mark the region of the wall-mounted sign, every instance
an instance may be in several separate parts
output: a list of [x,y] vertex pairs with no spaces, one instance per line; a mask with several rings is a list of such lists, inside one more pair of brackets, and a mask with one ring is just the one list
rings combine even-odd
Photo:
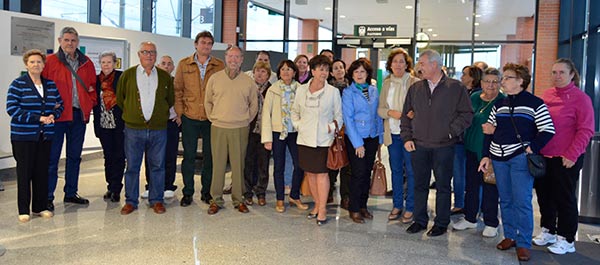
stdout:
[[354,34],[355,36],[364,37],[371,37],[392,36],[396,36],[397,30],[397,25],[355,25],[354,28]]
[[52,51],[54,44],[54,22],[17,17],[11,17],[11,36],[10,40],[11,44],[11,55],[20,56],[30,49],[38,49],[44,52]]

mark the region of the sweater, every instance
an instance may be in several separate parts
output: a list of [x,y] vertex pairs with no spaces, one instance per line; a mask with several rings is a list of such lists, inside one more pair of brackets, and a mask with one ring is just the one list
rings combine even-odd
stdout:
[[[444,74],[432,93],[429,87],[427,80],[422,80],[415,83],[410,87],[403,108],[401,120],[401,136],[404,141],[414,141],[416,145],[420,145],[429,148],[436,148],[450,146],[455,144],[466,129],[470,126],[473,114],[473,112],[467,91],[463,84],[456,80],[449,78]],[[415,115],[413,119],[408,118],[407,113],[412,109]]]
[[207,116],[214,126],[221,128],[232,129],[247,127],[258,113],[258,89],[256,83],[247,75],[240,71],[233,79],[229,77],[227,68],[214,74],[209,80],[207,84],[204,105]]
[[62,99],[54,82],[48,79],[42,78],[42,82],[44,93],[43,97],[39,93],[28,73],[12,81],[7,92],[6,108],[7,112],[11,117],[11,141],[29,141],[36,142],[40,140],[40,133],[44,141],[51,141],[54,135],[54,123],[44,124],[40,122],[40,117],[45,116],[54,115],[55,119],[59,119],[64,108]]
[[555,130],[555,134],[549,142],[541,150],[541,154],[548,156],[553,156],[557,157],[562,156],[572,161],[577,161],[578,157],[585,152],[590,139],[594,133],[594,112],[591,100],[588,95],[581,91],[572,81],[568,86],[561,88],[554,87],[545,91],[542,97],[548,109],[554,123]]
[[488,102],[481,99],[481,91],[477,91],[471,95],[471,100],[474,111],[474,114],[471,125],[465,132],[464,142],[466,150],[477,154],[478,161],[482,159],[482,152],[484,141],[484,136],[482,128],[482,124],[486,123],[488,119],[490,113],[496,101],[504,99],[505,95],[501,93],[498,94],[494,100]]
[[[555,133],[553,123],[549,113],[547,107],[541,99],[526,91],[524,90],[515,95],[509,95],[502,100],[497,101],[491,111],[487,122],[496,127],[493,135],[485,135],[484,142],[484,147],[482,151],[482,157],[489,157],[494,160],[507,161],[516,156],[524,152],[523,148],[518,138],[514,127],[517,128],[524,146],[529,146],[533,153],[539,153],[541,148],[545,146]],[[513,116],[515,127],[511,120]]]
[[128,128],[137,129],[142,129],[161,130],[166,129],[169,116],[169,109],[174,103],[173,83],[170,74],[157,67],[158,83],[152,115],[149,121],[146,121],[143,114],[137,82],[136,72],[138,65],[125,70],[119,79],[116,92],[117,96],[117,104],[123,111],[122,118]]

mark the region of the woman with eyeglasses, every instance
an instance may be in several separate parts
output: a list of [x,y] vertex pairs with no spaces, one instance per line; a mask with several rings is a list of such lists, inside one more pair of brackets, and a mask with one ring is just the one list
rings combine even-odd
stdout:
[[586,148],[594,132],[594,112],[591,100],[587,94],[580,90],[579,85],[580,78],[573,62],[569,59],[561,58],[552,65],[552,75],[554,87],[546,90],[542,97],[549,110],[550,114],[554,123],[556,134],[540,152],[546,157],[547,168],[545,177],[535,180],[536,193],[541,215],[541,232],[533,240],[533,244],[541,246],[553,244],[547,248],[551,252],[559,255],[576,252],[574,242],[578,227],[578,212],[576,194],[577,183],[583,163]]
[[493,106],[496,102],[505,98],[503,94],[499,93],[501,75],[499,70],[492,68],[487,68],[481,81],[483,90],[471,94],[471,101],[474,113],[471,125],[465,132],[464,142],[466,153],[466,174],[465,197],[464,217],[452,225],[455,230],[463,230],[477,228],[477,216],[480,206],[480,191],[483,186],[482,194],[481,209],[483,214],[485,227],[482,233],[483,237],[496,237],[499,223],[498,217],[498,191],[495,185],[483,182],[483,173],[478,171],[479,162],[482,158],[482,152],[484,141],[484,134],[482,128],[482,124],[486,123]]
[[331,62],[326,56],[319,55],[312,58],[309,62],[310,70],[313,77],[308,83],[298,87],[291,114],[293,126],[298,133],[298,158],[300,167],[305,173],[315,205],[308,215],[308,219],[315,219],[318,226],[327,223],[326,206],[329,189],[329,181],[327,163],[328,148],[333,144],[335,128],[343,126],[341,100],[338,89],[328,84],[327,79]]
[[530,259],[531,240],[533,231],[533,215],[532,200],[533,178],[528,169],[526,154],[539,152],[554,135],[554,126],[546,105],[541,99],[526,91],[531,79],[531,76],[527,67],[519,64],[508,63],[503,68],[503,75],[501,83],[507,96],[505,99],[499,100],[493,106],[487,121],[482,127],[485,135],[481,161],[478,170],[484,172],[493,163],[499,197],[505,238],[497,245],[497,249],[504,250],[516,247],[517,256],[520,261],[526,261]]

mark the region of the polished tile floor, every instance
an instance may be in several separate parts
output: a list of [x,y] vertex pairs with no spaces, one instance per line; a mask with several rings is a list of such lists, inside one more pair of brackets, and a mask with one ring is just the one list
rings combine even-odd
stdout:
[[[122,203],[105,202],[102,198],[105,188],[103,177],[103,164],[100,154],[87,155],[83,163],[79,186],[81,195],[90,199],[90,206],[65,205],[57,199],[63,196],[62,191],[57,192],[56,215],[53,219],[34,218],[28,223],[17,222],[16,197],[16,182],[14,178],[4,179],[5,191],[0,192],[0,244],[8,250],[0,259],[0,264],[219,264],[460,264],[518,264],[514,250],[504,252],[496,250],[495,246],[501,238],[484,239],[480,236],[483,226],[480,221],[478,229],[458,232],[451,231],[440,237],[430,238],[423,234],[411,235],[405,232],[407,225],[387,221],[387,215],[391,207],[391,199],[382,197],[369,200],[369,207],[375,215],[374,220],[361,225],[352,223],[346,211],[333,204],[329,206],[329,223],[320,227],[305,217],[308,212],[288,207],[284,214],[276,213],[274,209],[274,195],[272,182],[267,195],[268,204],[263,207],[255,205],[250,207],[250,213],[244,214],[237,212],[231,205],[229,196],[225,195],[226,207],[213,217],[207,214],[207,205],[201,202],[197,193],[194,202],[190,207],[179,207],[180,188],[175,199],[167,201],[167,213],[160,215],[155,214],[143,202],[138,210],[126,217],[119,214]],[[600,234],[600,226],[581,225],[579,239],[588,241],[585,234]],[[182,187],[181,174],[177,175],[177,186]],[[430,205],[434,205],[433,191],[430,195]],[[201,182],[197,176],[197,191]],[[65,183],[60,178],[59,188]],[[309,202],[311,198],[302,198]]]

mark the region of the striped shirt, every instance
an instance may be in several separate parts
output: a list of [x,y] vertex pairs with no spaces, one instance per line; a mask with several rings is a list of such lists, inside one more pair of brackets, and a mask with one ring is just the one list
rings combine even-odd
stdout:
[[534,153],[539,153],[540,149],[550,140],[555,133],[553,123],[547,107],[541,99],[525,91],[523,91],[516,95],[510,95],[505,98],[496,102],[491,111],[487,122],[496,127],[494,134],[485,136],[484,146],[482,151],[483,157],[490,157],[495,160],[500,160],[505,161],[524,152],[514,127],[511,120],[511,114],[525,148],[529,145]]
[[63,101],[53,81],[42,78],[42,82],[44,91],[43,95],[40,95],[29,75],[26,74],[12,81],[7,93],[6,108],[7,112],[11,117],[11,141],[39,141],[41,136],[46,140],[52,140],[54,133],[54,123],[43,125],[40,121],[40,117],[53,114],[56,120],[59,118],[63,110]]

